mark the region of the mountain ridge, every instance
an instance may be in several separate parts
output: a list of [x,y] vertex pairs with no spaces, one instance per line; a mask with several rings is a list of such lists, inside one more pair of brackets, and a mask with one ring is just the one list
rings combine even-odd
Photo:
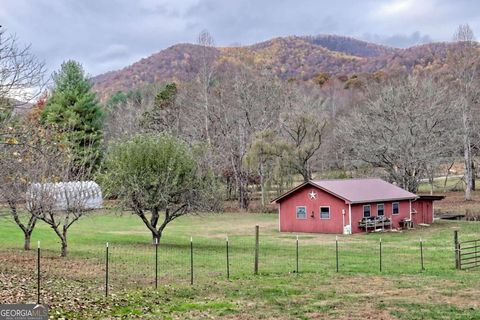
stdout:
[[308,81],[313,79],[317,75],[323,73],[332,76],[349,76],[360,73],[374,73],[380,71],[387,73],[402,70],[409,72],[418,66],[424,68],[434,64],[442,64],[448,48],[454,44],[445,42],[437,42],[413,46],[408,48],[397,48],[360,40],[350,37],[334,35],[319,35],[315,36],[296,36],[278,37],[249,45],[229,47],[205,47],[189,43],[179,43],[166,48],[121,69],[100,74],[92,78],[94,89],[103,101],[116,91],[127,91],[150,84],[167,81],[191,81],[198,73],[201,65],[200,60],[203,56],[210,61],[217,61],[221,58],[228,62],[240,61],[258,67],[267,68],[271,70],[281,78]]

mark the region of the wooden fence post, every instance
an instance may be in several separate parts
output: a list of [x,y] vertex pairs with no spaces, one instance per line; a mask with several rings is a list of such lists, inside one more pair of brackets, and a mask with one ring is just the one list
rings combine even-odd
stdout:
[[455,263],[456,269],[460,269],[460,246],[458,236],[458,230],[455,230],[454,233],[454,237],[455,255]]

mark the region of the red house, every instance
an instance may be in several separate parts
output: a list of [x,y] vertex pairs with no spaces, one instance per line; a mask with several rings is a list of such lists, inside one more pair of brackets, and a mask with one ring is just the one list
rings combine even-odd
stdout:
[[314,180],[301,184],[272,201],[278,204],[279,216],[279,232],[297,232],[350,234],[377,229],[393,229],[416,225],[421,223],[428,224],[433,223],[433,201],[443,199],[443,196],[419,196],[378,178],[370,178],[366,179],[326,180]]

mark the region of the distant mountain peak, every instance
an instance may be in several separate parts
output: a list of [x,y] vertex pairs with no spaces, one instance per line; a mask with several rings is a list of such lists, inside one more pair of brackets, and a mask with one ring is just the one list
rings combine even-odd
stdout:
[[[250,63],[259,68],[268,68],[284,79],[294,78],[299,80],[308,81],[321,73],[342,76],[360,73],[370,73],[400,69],[410,70],[417,65],[425,66],[431,64],[433,60],[445,57],[449,43],[433,43],[402,49],[372,43],[345,36],[320,34],[313,36],[298,36],[278,37],[251,45],[227,47],[206,47],[208,59],[237,62],[242,59],[246,63]],[[112,71],[93,77],[94,87],[102,100],[117,91],[127,91],[150,84],[171,80],[188,81],[194,78],[200,69],[201,61],[205,48],[195,44],[179,43],[153,54],[117,71]]]

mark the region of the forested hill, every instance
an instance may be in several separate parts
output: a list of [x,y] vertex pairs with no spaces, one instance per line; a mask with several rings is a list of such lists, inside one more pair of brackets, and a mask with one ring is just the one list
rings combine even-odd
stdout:
[[268,68],[284,79],[292,79],[308,81],[323,73],[332,76],[349,76],[360,73],[371,73],[382,71],[387,73],[402,70],[410,71],[414,68],[429,68],[436,65],[442,65],[448,48],[452,44],[444,43],[433,43],[402,49],[389,47],[366,42],[347,37],[327,35],[300,37],[296,36],[275,38],[267,41],[247,46],[231,47],[207,47],[191,44],[178,44],[154,54],[120,70],[99,75],[93,78],[94,88],[103,100],[115,91],[126,91],[150,84],[169,80],[188,81],[197,75],[205,57],[217,61],[247,64],[257,69]]

